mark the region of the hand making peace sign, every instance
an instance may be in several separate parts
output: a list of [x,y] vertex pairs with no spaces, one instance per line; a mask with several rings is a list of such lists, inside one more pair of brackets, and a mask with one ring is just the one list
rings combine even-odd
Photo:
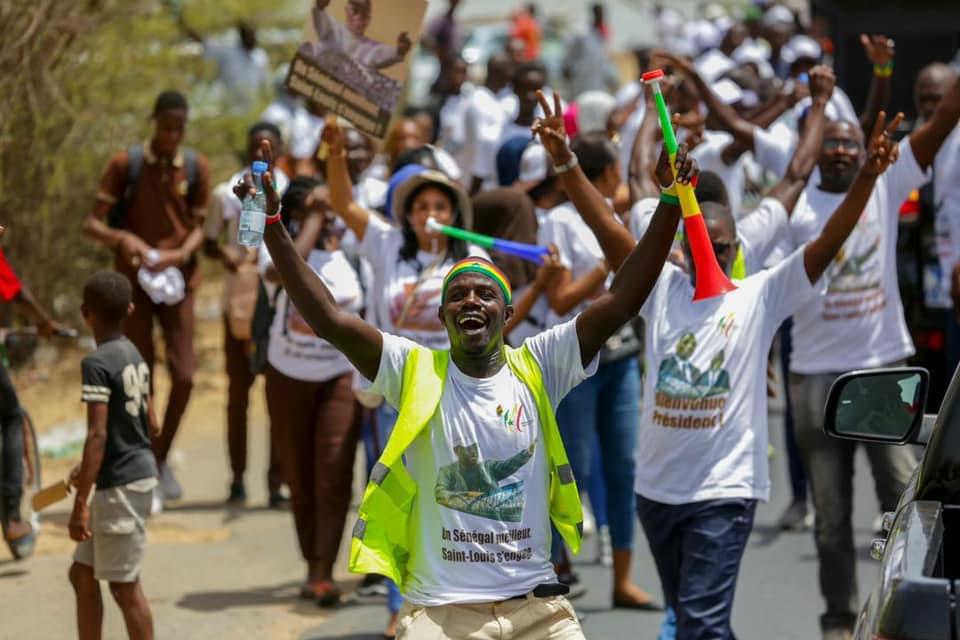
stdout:
[[888,125],[886,121],[886,115],[885,111],[879,111],[867,147],[867,158],[863,166],[862,170],[870,175],[878,176],[883,173],[897,160],[899,153],[899,145],[892,138],[904,116],[902,112],[898,113]]

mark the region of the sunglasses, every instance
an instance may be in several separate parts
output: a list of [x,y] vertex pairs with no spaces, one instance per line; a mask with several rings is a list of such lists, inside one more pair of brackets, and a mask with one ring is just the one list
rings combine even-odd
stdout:
[[838,151],[841,147],[848,151],[859,151],[861,147],[859,143],[853,140],[839,139],[825,139],[822,146],[823,150],[828,151]]
[[727,254],[732,251],[736,247],[735,243],[729,242],[727,243],[711,243],[713,248],[714,254],[718,256]]

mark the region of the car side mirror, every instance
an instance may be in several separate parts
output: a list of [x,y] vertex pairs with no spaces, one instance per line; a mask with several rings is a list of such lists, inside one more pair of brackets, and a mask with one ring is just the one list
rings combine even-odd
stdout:
[[856,371],[842,375],[832,385],[826,405],[824,428],[829,435],[839,438],[878,443],[903,444],[912,440],[920,428],[923,421],[930,373],[925,369],[917,367],[899,367],[895,368]]

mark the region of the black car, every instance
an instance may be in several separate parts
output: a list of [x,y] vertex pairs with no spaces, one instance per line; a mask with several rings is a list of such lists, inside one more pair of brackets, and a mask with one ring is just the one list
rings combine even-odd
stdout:
[[955,375],[947,391],[938,415],[924,414],[930,374],[923,368],[903,367],[853,372],[840,377],[832,387],[826,407],[825,430],[834,437],[895,445],[926,445],[921,461],[900,499],[895,513],[884,514],[884,526],[888,537],[872,541],[871,555],[882,562],[881,579],[861,610],[854,634],[854,640],[960,640],[960,612],[956,600],[960,584],[960,417],[960,376]]

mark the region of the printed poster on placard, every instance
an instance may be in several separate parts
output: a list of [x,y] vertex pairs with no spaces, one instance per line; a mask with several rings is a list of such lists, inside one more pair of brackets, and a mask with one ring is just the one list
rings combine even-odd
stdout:
[[397,108],[427,6],[426,0],[315,0],[307,20],[304,39],[289,68],[286,84],[291,91],[319,104],[330,112],[349,121],[360,131],[378,139],[385,136],[390,119]]

